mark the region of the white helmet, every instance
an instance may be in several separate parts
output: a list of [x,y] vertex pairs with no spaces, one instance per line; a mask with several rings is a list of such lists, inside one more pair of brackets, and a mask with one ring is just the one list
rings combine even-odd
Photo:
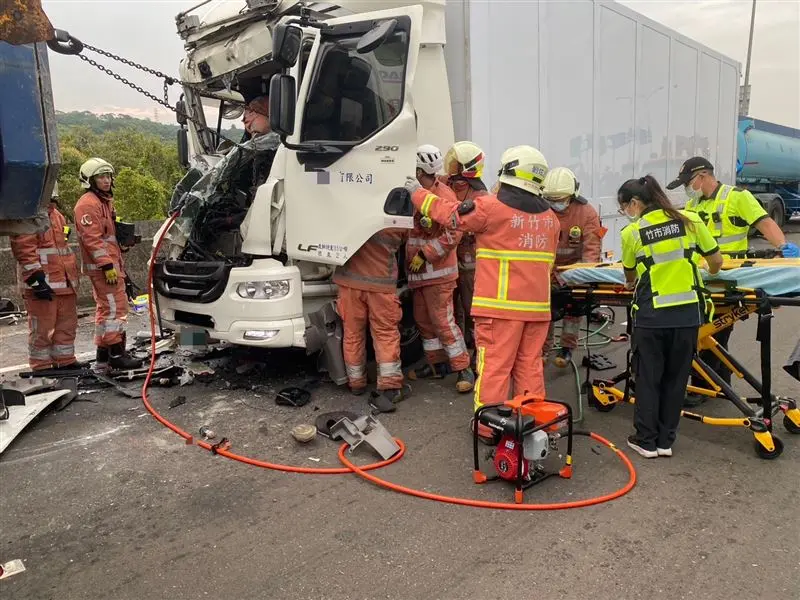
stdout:
[[91,187],[91,178],[97,175],[106,174],[114,175],[114,171],[113,166],[102,158],[93,157],[89,159],[81,165],[79,172],[79,179],[83,188],[88,189]]
[[579,184],[573,172],[569,169],[565,167],[557,167],[548,171],[543,183],[543,194],[547,199],[573,198],[577,196]]
[[435,146],[428,144],[417,147],[417,167],[429,175],[434,175],[440,172],[443,166],[443,158],[440,150]]
[[546,159],[540,151],[527,144],[506,149],[501,158],[501,168],[498,174],[500,183],[517,187],[535,195],[541,196],[542,190],[542,184],[549,168]]

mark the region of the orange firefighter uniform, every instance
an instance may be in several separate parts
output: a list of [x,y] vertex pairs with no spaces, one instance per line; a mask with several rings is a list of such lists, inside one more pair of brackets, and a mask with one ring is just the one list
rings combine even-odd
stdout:
[[[570,200],[563,212],[556,212],[560,225],[560,238],[556,253],[556,267],[583,262],[600,263],[603,232],[597,211],[583,196],[577,196]],[[561,346],[563,352],[556,357],[556,365],[563,368],[568,364],[570,353],[577,348],[581,317],[565,316],[562,321]],[[548,356],[554,341],[554,332],[551,324],[543,355]],[[559,360],[563,357],[567,357],[563,365]]]
[[[470,360],[462,333],[454,318],[453,295],[458,277],[457,257],[455,250],[462,236],[461,232],[449,229],[434,222],[431,227],[423,227],[419,213],[415,217],[415,225],[406,244],[406,251],[408,287],[413,290],[414,308],[414,317],[422,339],[426,358],[433,371],[437,365],[449,364],[453,371],[461,371],[469,367]],[[454,192],[439,180],[435,180],[429,192],[456,202]]]
[[[471,233],[464,233],[457,248],[457,261],[459,274],[455,297],[455,310],[456,320],[463,332],[467,348],[474,348],[474,325],[470,312],[474,293],[475,277],[475,253],[476,249],[475,234]],[[459,201],[471,200],[489,193],[480,179],[457,179],[451,178],[450,186]]]
[[548,203],[540,197],[509,185],[501,185],[497,195],[486,194],[477,201],[461,203],[456,199],[439,197],[424,189],[417,189],[412,194],[412,201],[417,210],[439,223],[476,234],[476,261],[475,290],[471,311],[474,320],[478,355],[478,381],[475,387],[475,410],[486,404],[499,404],[509,399],[509,381],[513,380],[513,394],[527,393],[544,396],[545,392],[541,354],[550,322],[550,278],[559,236],[559,222]]
[[333,280],[338,287],[337,312],[342,319],[344,328],[343,353],[349,384],[354,393],[364,392],[367,384],[366,373],[366,328],[370,329],[378,365],[377,390],[402,390],[403,378],[401,368],[399,324],[403,315],[397,292],[398,268],[396,254],[409,235],[406,229],[384,229],[375,234],[341,267],[336,270]]
[[24,285],[23,296],[28,315],[29,331],[29,363],[32,370],[66,367],[76,364],[74,343],[78,321],[77,316],[77,289],[79,285],[79,276],[76,259],[67,241],[69,230],[66,219],[52,202],[48,208],[50,227],[43,233],[11,236],[10,242],[12,253],[19,265],[18,280]]
[[[124,343],[124,326],[127,321],[128,303],[125,287],[122,253],[116,238],[115,220],[116,218],[112,196],[102,197],[93,191],[88,191],[79,198],[74,210],[77,231],[82,257],[83,271],[90,279],[96,304],[95,329],[95,343],[98,348],[109,348]],[[112,268],[117,272],[117,280],[113,284],[107,282],[104,271]]]

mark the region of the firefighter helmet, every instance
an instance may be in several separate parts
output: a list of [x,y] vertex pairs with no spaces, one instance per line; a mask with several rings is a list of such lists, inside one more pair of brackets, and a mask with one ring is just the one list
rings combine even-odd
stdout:
[[460,176],[466,178],[477,179],[481,179],[485,161],[485,157],[482,149],[471,141],[461,141],[455,143],[448,151],[445,156],[444,162],[445,172],[451,176]]
[[542,195],[542,184],[549,168],[546,159],[540,151],[528,145],[521,145],[506,149],[501,158],[501,168],[498,174],[500,183],[517,187],[538,196]]
[[547,199],[573,198],[578,194],[579,184],[573,172],[569,169],[565,167],[557,167],[548,171],[543,183],[543,194]]
[[435,145],[426,144],[418,147],[417,152],[417,168],[422,170],[429,175],[434,175],[440,172],[442,168],[443,162],[441,151]]
[[114,171],[113,166],[102,158],[93,157],[89,159],[81,165],[79,173],[80,182],[83,188],[88,189],[91,187],[91,178],[98,175],[107,174],[114,175]]

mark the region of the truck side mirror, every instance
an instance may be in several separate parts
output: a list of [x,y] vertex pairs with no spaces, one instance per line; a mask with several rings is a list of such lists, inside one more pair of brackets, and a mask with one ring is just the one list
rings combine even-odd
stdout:
[[187,169],[190,167],[189,156],[188,131],[182,127],[177,131],[177,150],[179,163],[182,168]]
[[269,117],[271,130],[279,135],[282,139],[291,135],[294,131],[294,126],[296,103],[296,87],[295,80],[291,75],[275,74],[270,81],[269,106]]
[[296,63],[300,51],[302,36],[302,32],[299,27],[283,24],[275,27],[273,34],[272,59],[283,67],[281,68],[288,68],[292,66]]
[[412,217],[414,213],[414,209],[409,191],[404,186],[391,189],[384,204],[384,212],[388,215],[393,216]]
[[366,54],[372,52],[383,44],[394,32],[398,23],[396,19],[391,19],[380,23],[362,36],[357,42],[356,49],[359,54]]

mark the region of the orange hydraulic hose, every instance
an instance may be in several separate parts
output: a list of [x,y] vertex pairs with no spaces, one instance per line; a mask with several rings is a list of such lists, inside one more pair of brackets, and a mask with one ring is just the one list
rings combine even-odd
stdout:
[[169,229],[177,217],[177,212],[168,221],[154,247],[148,272],[147,281],[150,329],[151,333],[151,362],[141,392],[142,401],[147,411],[160,423],[174,432],[185,440],[187,444],[193,444],[210,452],[242,463],[278,471],[305,474],[346,474],[353,473],[389,490],[430,500],[472,507],[513,510],[554,510],[585,507],[602,503],[618,498],[629,492],[636,484],[636,472],[628,457],[606,439],[592,432],[586,434],[594,439],[612,449],[623,462],[629,472],[629,479],[626,485],[615,492],[598,497],[575,501],[543,504],[521,504],[484,501],[439,495],[409,488],[379,478],[367,472],[393,464],[405,455],[406,445],[399,439],[395,438],[396,443],[400,446],[399,452],[389,459],[359,467],[348,460],[344,453],[348,446],[344,444],[340,447],[338,455],[345,468],[309,468],[270,462],[241,455],[201,440],[195,440],[193,436],[164,417],[149,402],[148,389],[156,363],[156,348],[155,319],[153,297],[154,292],[153,279],[156,258],[163,242],[164,235]]
[[608,440],[592,432],[587,432],[588,436],[612,449],[625,465],[629,474],[629,479],[626,485],[614,492],[605,495],[587,499],[567,502],[534,504],[494,502],[440,495],[402,486],[382,479],[353,464],[345,455],[346,444],[340,447],[338,454],[341,462],[350,470],[365,479],[377,485],[393,491],[425,499],[471,507],[512,510],[554,510],[586,507],[607,502],[625,495],[636,485],[636,472],[631,462],[625,454],[618,449]]
[[[156,349],[155,318],[153,300],[154,289],[153,284],[153,276],[157,256],[162,244],[164,236],[178,216],[177,212],[168,220],[161,236],[157,241],[152,253],[150,265],[148,270],[147,287],[149,294],[149,317],[151,336],[151,362],[142,388],[141,395],[144,406],[157,421],[174,432],[185,440],[187,444],[192,444],[218,455],[247,464],[263,468],[292,473],[325,475],[342,474],[349,474],[353,471],[348,468],[309,468],[270,462],[253,458],[235,453],[221,447],[217,448],[213,445],[201,440],[195,440],[193,436],[165,418],[151,405],[148,395],[148,389],[156,362],[155,347]],[[397,439],[401,450],[390,459],[359,467],[363,470],[371,470],[381,468],[398,461],[405,454],[405,445]]]

